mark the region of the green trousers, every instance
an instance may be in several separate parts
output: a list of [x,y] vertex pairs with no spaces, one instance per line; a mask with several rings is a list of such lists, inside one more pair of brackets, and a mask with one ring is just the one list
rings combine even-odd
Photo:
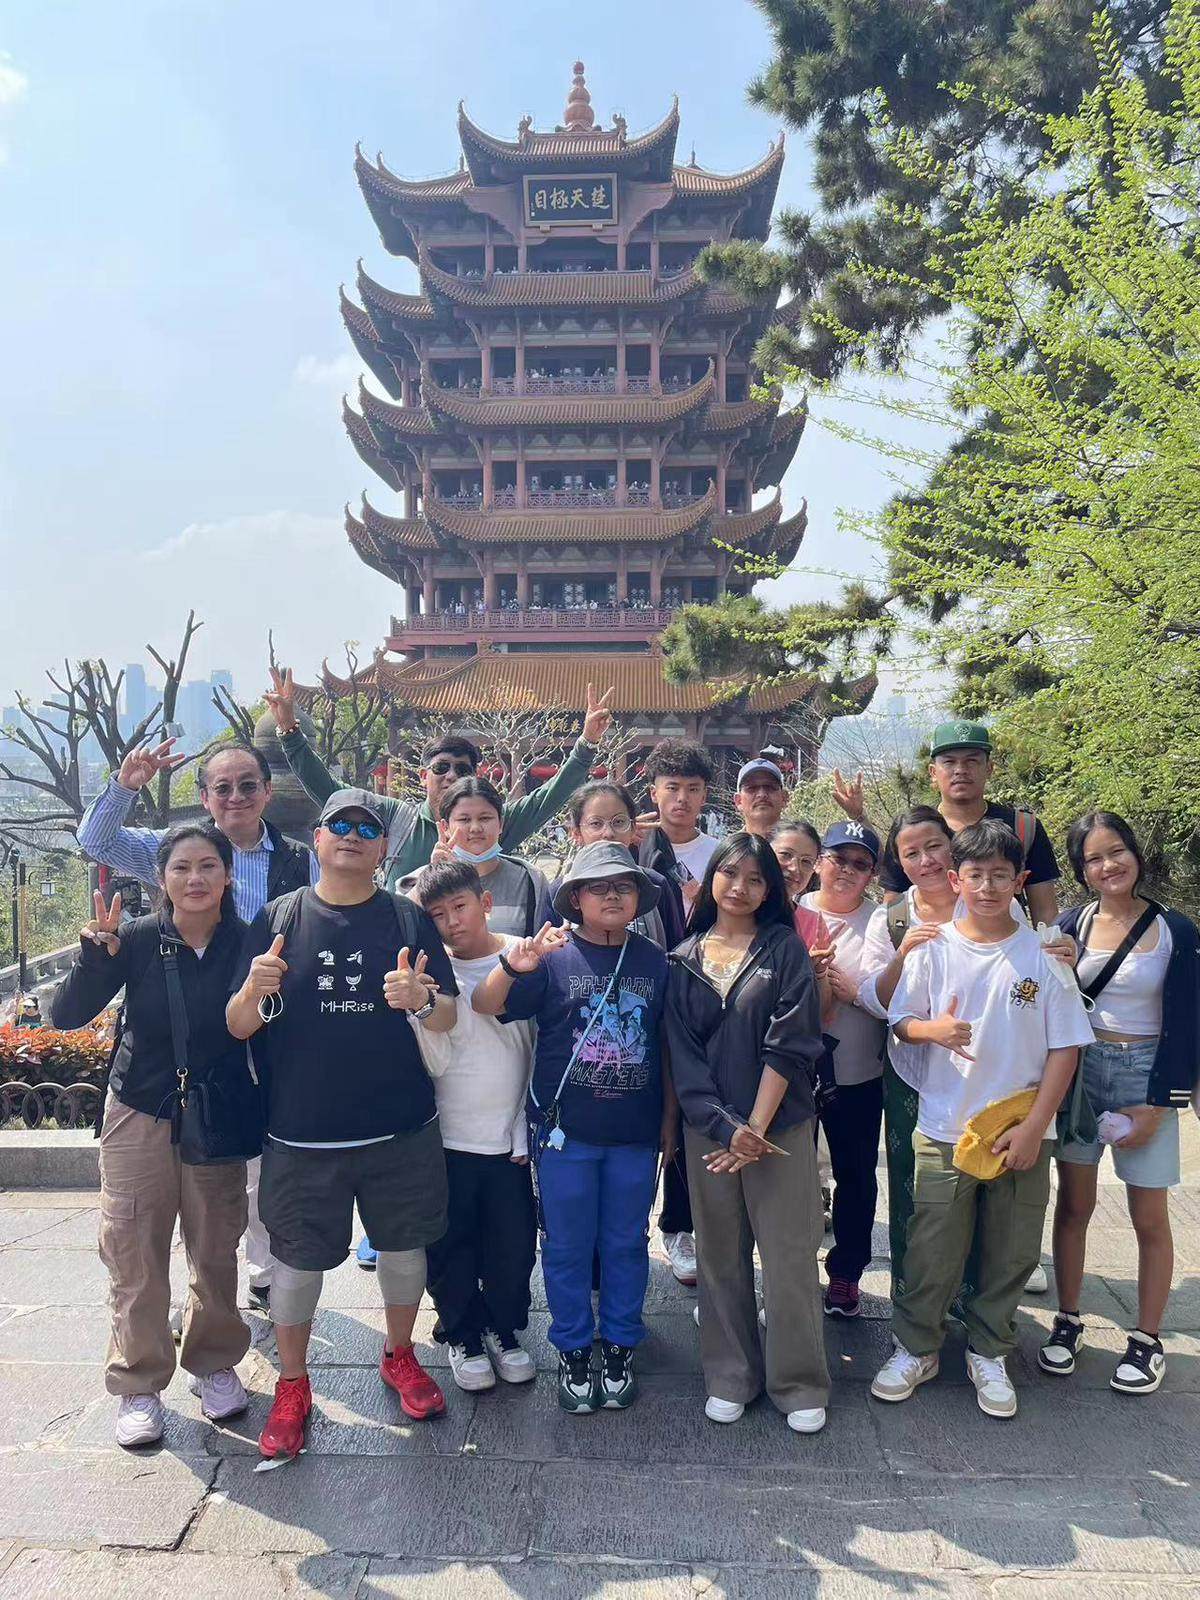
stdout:
[[[888,1176],[889,1244],[891,1267],[891,1297],[894,1303],[904,1290],[904,1262],[908,1231],[914,1203],[914,1140],[919,1106],[919,1094],[896,1074],[890,1062],[886,1060],[883,1078],[886,1160]],[[968,1257],[958,1301],[968,1297],[979,1280],[979,1247],[975,1240]]]
[[1016,1347],[1014,1316],[1028,1276],[1039,1260],[1044,1220],[1050,1192],[1050,1164],[1054,1141],[1044,1140],[1037,1163],[1025,1172],[1008,1172],[985,1183],[953,1167],[953,1145],[932,1141],[919,1132],[914,1135],[915,1168],[914,1209],[908,1232],[904,1264],[905,1286],[893,1306],[893,1334],[914,1355],[930,1355],[942,1347],[945,1315],[959,1290],[973,1238],[977,1240],[979,1269],[976,1287],[962,1291],[961,1310],[971,1349],[986,1357],[1005,1356]]

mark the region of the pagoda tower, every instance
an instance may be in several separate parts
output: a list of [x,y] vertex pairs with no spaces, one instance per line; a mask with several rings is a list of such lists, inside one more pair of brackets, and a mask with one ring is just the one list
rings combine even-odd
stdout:
[[785,152],[781,138],[753,168],[728,177],[675,161],[679,103],[650,131],[631,137],[622,116],[599,128],[578,61],[560,126],[541,133],[523,116],[515,141],[486,134],[459,106],[460,165],[447,176],[413,183],[357,153],[356,176],[387,251],[417,264],[421,293],[395,293],[359,269],[357,302],[341,294],[345,327],[383,395],[364,384],[343,419],[358,454],[395,494],[389,510],[366,499],[345,517],[348,536],[359,558],[399,585],[404,598],[374,672],[395,697],[394,736],[401,742],[406,716],[441,712],[469,727],[473,709],[543,705],[582,709],[587,681],[615,686],[613,709],[651,744],[666,735],[697,737],[731,761],[766,744],[824,692],[808,674],[741,691],[729,682],[674,685],[665,681],[659,636],[679,606],[750,591],[736,551],[793,560],[805,530],[806,506],[784,517],[779,486],[803,432],[805,413],[756,396],[751,350],[775,311],[775,295],[753,301],[699,280],[694,257],[710,240],[765,239]]

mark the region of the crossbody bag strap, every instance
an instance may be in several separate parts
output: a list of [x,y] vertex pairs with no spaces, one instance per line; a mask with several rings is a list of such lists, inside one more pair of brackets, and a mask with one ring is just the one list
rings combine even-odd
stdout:
[[1080,992],[1087,1000],[1093,1000],[1113,978],[1131,952],[1159,914],[1159,907],[1151,902],[1142,914],[1127,932],[1121,943],[1110,955],[1108,960],[1097,974],[1085,985],[1081,985]]
[[189,1024],[179,968],[177,946],[164,938],[159,944],[163,963],[174,1060],[178,1087],[178,1098],[173,1123],[173,1142],[177,1142],[179,1114],[188,1091],[188,1068]]
[[[546,1110],[547,1115],[557,1105],[571,1072],[576,1064],[586,1041],[595,1023],[600,1019],[618,980],[629,943],[628,937],[621,948],[617,963],[606,987],[599,1006],[594,1009],[578,1039],[552,1098]],[[531,1084],[529,1092],[531,1101],[541,1109]]]

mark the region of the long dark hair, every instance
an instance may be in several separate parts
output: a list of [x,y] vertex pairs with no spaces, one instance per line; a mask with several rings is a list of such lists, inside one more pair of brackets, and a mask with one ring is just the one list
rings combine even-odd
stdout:
[[595,779],[587,782],[574,791],[567,803],[567,812],[573,828],[579,829],[585,808],[590,801],[603,795],[610,795],[626,808],[631,822],[636,821],[637,813],[635,803],[627,787],[611,779]]
[[702,934],[710,930],[717,920],[717,909],[713,892],[713,880],[718,871],[727,870],[749,857],[756,863],[767,885],[767,892],[755,915],[759,928],[777,924],[794,930],[794,917],[782,871],[770,843],[758,836],[741,830],[729,835],[718,846],[710,860],[689,926],[689,932]]
[[462,800],[479,798],[495,809],[499,819],[503,824],[504,810],[504,800],[497,788],[488,779],[474,776],[465,776],[455,781],[446,792],[439,805],[439,817],[444,821],[448,821],[455,806]]
[[1125,846],[1134,856],[1138,866],[1138,876],[1134,888],[1135,893],[1139,892],[1145,872],[1145,860],[1140,844],[1131,826],[1121,815],[1106,810],[1093,810],[1083,815],[1072,824],[1067,837],[1067,852],[1074,873],[1081,886],[1088,887],[1085,872],[1084,857],[1087,835],[1097,827],[1105,827],[1117,834]]
[[[173,913],[174,908],[166,889],[165,873],[170,857],[177,846],[188,839],[197,839],[212,847],[221,860],[227,874],[232,875],[234,861],[233,848],[227,837],[211,823],[186,822],[172,827],[166,834],[159,845],[156,856],[157,872],[162,891],[163,906]],[[231,881],[226,885],[220,904],[220,917],[224,919],[237,916]]]

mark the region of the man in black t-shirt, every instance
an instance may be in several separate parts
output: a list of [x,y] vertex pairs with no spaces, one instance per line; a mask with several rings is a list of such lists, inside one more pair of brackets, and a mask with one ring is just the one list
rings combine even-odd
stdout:
[[[1032,925],[1053,923],[1058,913],[1056,883],[1060,874],[1054,850],[1041,823],[1030,810],[988,801],[985,790],[994,770],[990,734],[985,725],[956,719],[938,726],[931,740],[929,778],[940,797],[937,808],[953,832],[988,818],[1003,822],[1016,834],[1023,850],[1028,875],[1023,894]],[[890,903],[910,888],[910,881],[893,853],[885,849],[877,878]],[[835,773],[834,799],[850,815],[864,821],[861,779],[846,786]]]
[[293,1456],[301,1449],[312,1401],[305,1359],[324,1272],[338,1265],[349,1251],[355,1205],[378,1248],[378,1275],[388,1324],[380,1377],[399,1394],[403,1412],[416,1419],[438,1415],[446,1408],[441,1390],[416,1359],[411,1336],[425,1281],[425,1248],[445,1231],[446,1177],[432,1084],[422,1062],[413,1023],[437,1033],[455,1024],[457,986],[443,944],[428,916],[413,903],[377,889],[373,880],[385,847],[386,828],[373,794],[348,788],[329,796],[315,832],[319,882],[269,903],[248,929],[226,1021],[235,1038],[261,1034],[255,1046],[266,1088],[267,1130],[260,1186],[260,1207],[277,1263],[271,1299],[282,1372],[259,1448],[265,1457]]

